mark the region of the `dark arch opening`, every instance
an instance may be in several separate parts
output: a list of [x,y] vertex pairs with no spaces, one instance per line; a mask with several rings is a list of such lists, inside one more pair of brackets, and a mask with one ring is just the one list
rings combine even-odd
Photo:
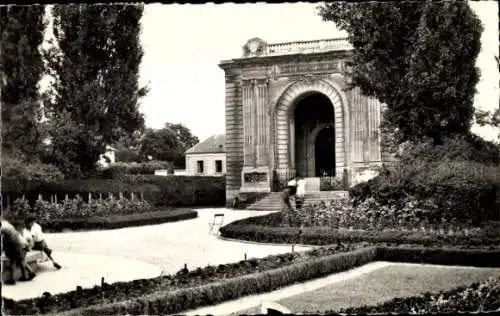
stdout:
[[[324,94],[317,92],[311,92],[300,97],[295,106],[294,112],[295,130],[294,134],[295,138],[295,168],[297,172],[306,177],[319,177],[323,175],[322,171],[324,168],[330,177],[335,174],[335,132],[333,127],[329,128],[327,132],[320,131],[315,139],[311,139],[311,135],[319,125],[330,124],[334,125],[335,117],[334,108],[329,98]],[[314,152],[309,152],[308,147],[314,145]],[[309,142],[314,142],[314,144],[308,144]]]
[[315,158],[316,162],[315,167],[316,176],[319,177],[326,176],[331,177],[335,176],[335,129],[331,126],[327,126],[321,130],[317,135],[315,142]]

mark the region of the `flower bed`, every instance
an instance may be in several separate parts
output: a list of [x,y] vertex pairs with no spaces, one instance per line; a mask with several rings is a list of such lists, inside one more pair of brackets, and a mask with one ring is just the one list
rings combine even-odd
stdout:
[[448,233],[449,229],[459,233],[466,229],[471,232],[479,228],[466,221],[461,222],[441,216],[437,206],[432,200],[417,200],[413,198],[408,198],[401,201],[394,201],[388,205],[379,203],[373,198],[369,198],[362,202],[358,203],[346,198],[339,198],[328,202],[321,202],[309,205],[297,211],[274,213],[267,217],[255,218],[252,223],[275,227],[321,227],[368,230],[415,229],[424,231],[445,229]]
[[33,207],[30,206],[27,200],[23,198],[15,200],[12,212],[17,216],[21,217],[30,214],[35,215],[37,219],[44,222],[48,222],[56,220],[77,219],[86,219],[98,217],[103,217],[115,215],[124,215],[150,212],[153,210],[153,206],[145,200],[135,197],[133,193],[129,199],[120,194],[116,199],[113,194],[109,194],[105,199],[100,198],[94,199],[90,199],[86,202],[78,195],[70,200],[67,196],[63,201],[47,201],[40,198],[36,201]]
[[189,209],[183,209],[155,208],[145,200],[134,198],[133,194],[129,200],[121,195],[118,199],[111,195],[104,199],[90,199],[88,203],[84,202],[82,198],[78,196],[73,199],[65,199],[59,203],[54,201],[50,202],[40,199],[38,199],[33,207],[30,206],[26,199],[17,199],[14,204],[13,210],[4,215],[6,219],[16,221],[22,220],[28,215],[34,215],[37,221],[46,231],[53,232],[62,231],[66,229],[75,230],[106,229],[122,228],[126,227],[158,224],[195,218],[198,216],[197,212]]
[[[116,302],[151,294],[159,296],[153,293],[179,293],[179,290],[188,289],[190,299],[199,300],[188,306],[177,307],[173,304],[168,309],[172,312],[179,312],[185,309],[219,301],[231,295],[235,297],[262,292],[262,286],[266,291],[278,286],[287,285],[300,280],[306,280],[313,272],[317,274],[314,278],[338,271],[342,268],[346,269],[371,261],[375,254],[375,247],[371,250],[363,249],[362,254],[356,253],[349,256],[335,259],[331,259],[333,255],[361,248],[366,248],[367,244],[341,246],[315,249],[307,252],[293,253],[271,256],[261,259],[251,259],[237,263],[199,268],[192,271],[180,271],[174,275],[162,276],[157,278],[137,280],[129,282],[119,282],[101,287],[97,286],[91,289],[78,289],[70,292],[52,296],[46,295],[40,298],[17,301],[17,302],[4,298],[4,307],[7,314],[24,314],[53,313],[92,305]],[[238,287],[232,286],[225,290],[217,289],[218,296],[208,295],[204,298],[195,296],[198,286],[211,283],[219,283],[224,280],[233,280]],[[238,277],[260,273],[265,273],[272,270],[279,271],[273,282],[266,273],[261,281],[256,286],[250,286],[244,282],[238,281]],[[302,274],[292,273],[284,268],[296,265],[304,265]],[[170,301],[170,303],[184,304],[186,300],[177,298],[177,301]],[[159,309],[150,313],[161,314],[167,313],[167,309],[163,310]],[[363,254],[363,260],[358,258]],[[332,265],[332,260],[337,263]],[[143,310],[138,312],[143,315]],[[317,264],[316,259],[321,261]],[[163,303],[167,306],[168,301]],[[330,258],[327,262],[325,258]],[[316,268],[311,270],[311,266]],[[79,310],[76,314],[83,311]]]
[[394,204],[390,206],[380,204],[373,199],[368,199],[354,207],[354,202],[347,199],[339,199],[327,203],[322,202],[309,206],[297,211],[279,212],[248,218],[233,222],[221,228],[221,234],[225,237],[250,241],[280,243],[296,243],[322,245],[334,243],[338,240],[349,242],[357,242],[364,241],[372,243],[386,242],[395,243],[419,243],[425,245],[458,245],[462,244],[475,245],[496,244],[500,243],[500,226],[498,222],[483,222],[481,227],[475,227],[471,223],[433,219],[429,214],[434,214],[432,202],[408,199],[399,207]]
[[68,229],[75,230],[115,229],[135,226],[154,225],[196,218],[198,214],[197,212],[189,209],[157,209],[153,211],[136,214],[110,216],[104,217],[97,217],[85,219],[61,219],[39,222],[46,232],[60,232]]
[[402,298],[396,298],[387,302],[374,306],[366,306],[354,308],[343,309],[339,311],[327,311],[326,314],[335,313],[357,314],[378,313],[406,313],[419,314],[442,313],[447,313],[460,311],[465,312],[490,311],[498,311],[500,308],[500,278],[490,278],[489,280],[479,283],[475,283],[468,287],[461,287],[447,291],[442,291],[438,293],[427,293],[412,297]]

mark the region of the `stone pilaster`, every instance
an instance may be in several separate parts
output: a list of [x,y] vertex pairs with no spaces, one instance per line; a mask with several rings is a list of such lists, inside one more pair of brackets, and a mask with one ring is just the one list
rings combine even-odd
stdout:
[[257,127],[256,125],[257,133],[257,166],[268,166],[269,162],[269,139],[268,135],[269,133],[269,129],[270,119],[268,111],[268,98],[269,94],[268,89],[268,79],[256,79],[255,92],[256,108],[257,116]]
[[254,122],[254,110],[253,85],[251,80],[242,80],[241,83],[242,87],[243,115],[243,123],[244,145],[244,167],[250,167],[254,165],[255,148],[254,143],[254,134],[253,130]]

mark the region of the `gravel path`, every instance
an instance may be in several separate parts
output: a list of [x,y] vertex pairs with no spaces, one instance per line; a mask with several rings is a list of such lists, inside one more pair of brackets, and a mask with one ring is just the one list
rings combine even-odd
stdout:
[[[113,230],[46,234],[46,238],[56,257],[58,251],[76,253],[106,255],[144,261],[159,267],[167,274],[179,271],[186,263],[189,269],[209,265],[237,262],[244,259],[246,252],[247,258],[256,257],[262,257],[291,251],[291,246],[281,246],[254,244],[235,241],[222,240],[213,234],[209,234],[209,227],[208,223],[212,221],[215,213],[224,213],[224,224],[247,217],[267,214],[270,212],[244,211],[218,208],[220,209],[198,209],[198,218],[165,224],[126,228]],[[303,247],[296,247],[297,252],[308,248]]]

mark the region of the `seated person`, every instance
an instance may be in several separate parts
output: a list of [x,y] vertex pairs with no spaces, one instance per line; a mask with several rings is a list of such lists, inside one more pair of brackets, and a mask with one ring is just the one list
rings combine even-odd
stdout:
[[10,277],[4,282],[7,284],[15,284],[14,275],[14,270],[17,265],[20,269],[22,275],[20,279],[22,281],[28,281],[33,279],[36,275],[25,261],[26,254],[29,248],[26,241],[11,223],[3,219],[2,218],[1,223],[2,249],[10,262]]
[[34,217],[30,215],[26,217],[25,222],[26,227],[31,233],[33,240],[33,245],[32,250],[38,250],[43,251],[52,262],[54,267],[57,269],[61,269],[61,266],[56,262],[54,260],[51,255],[52,251],[48,246],[46,241],[45,241],[43,232],[41,226],[36,222]]

